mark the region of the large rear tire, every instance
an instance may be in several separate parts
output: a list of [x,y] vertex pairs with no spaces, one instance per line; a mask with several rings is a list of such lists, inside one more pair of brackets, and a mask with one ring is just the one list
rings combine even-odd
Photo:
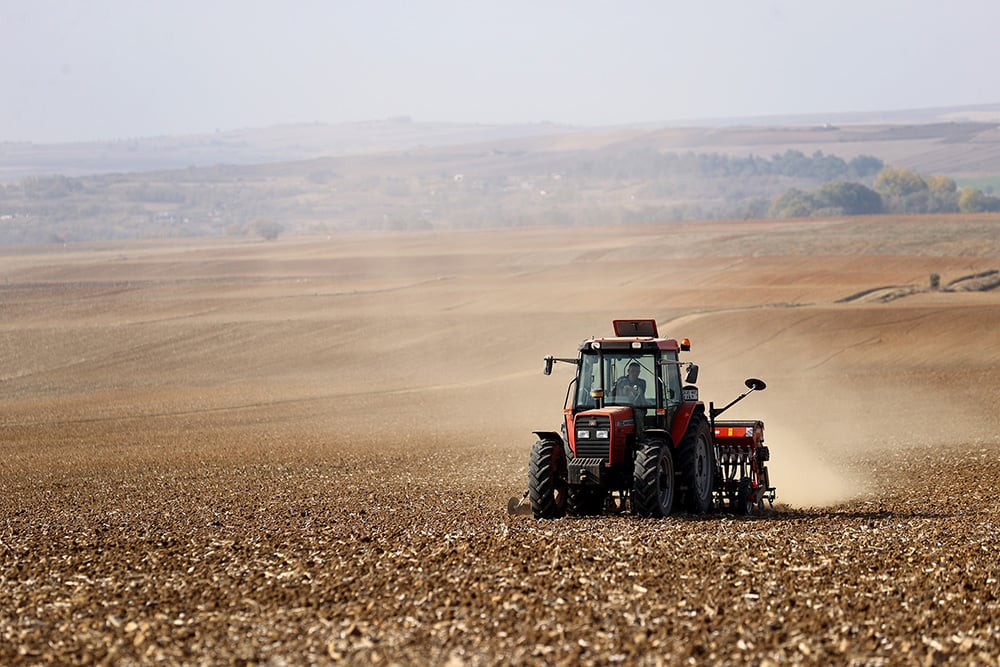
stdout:
[[636,454],[633,473],[632,512],[643,517],[659,517],[669,515],[673,507],[675,487],[675,479],[672,450],[664,440],[650,440],[640,447]]
[[532,447],[529,464],[528,477],[528,486],[531,510],[535,519],[556,519],[564,516],[566,512],[568,486],[566,460],[561,443],[550,440],[538,440]]
[[678,467],[681,477],[681,483],[685,488],[682,499],[684,509],[694,514],[703,514],[711,508],[713,492],[714,476],[716,465],[710,427],[704,416],[696,413],[691,419],[686,432],[677,450]]

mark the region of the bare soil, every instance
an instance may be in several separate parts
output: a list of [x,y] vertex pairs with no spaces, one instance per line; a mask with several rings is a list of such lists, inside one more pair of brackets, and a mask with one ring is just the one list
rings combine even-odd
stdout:
[[[1000,268],[1000,219],[956,217],[808,222],[727,222],[603,229],[340,235],[262,242],[211,240],[0,249],[0,663],[467,664],[1000,664],[1000,400],[1000,291],[924,290],[933,272],[942,283]],[[669,336],[691,338],[703,399],[727,403],[753,375],[769,385],[733,409],[732,416],[764,419],[778,503],[755,517],[677,515],[659,521],[616,516],[543,522],[505,512],[508,498],[524,491],[532,430],[557,426],[570,372],[541,375],[543,355],[572,356],[582,338],[609,334],[612,318],[655,317]],[[841,299],[873,287],[920,287],[890,301]]]

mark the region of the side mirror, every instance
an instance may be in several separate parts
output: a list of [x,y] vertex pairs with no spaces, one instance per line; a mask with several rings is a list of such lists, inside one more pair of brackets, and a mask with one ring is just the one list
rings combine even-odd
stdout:
[[753,378],[749,378],[745,381],[745,385],[752,391],[760,391],[766,389],[766,383],[759,379]]
[[698,377],[699,367],[694,364],[690,364],[688,367],[685,378],[685,383],[693,384],[697,383]]
[[551,375],[553,364],[553,356],[547,356],[544,358],[545,364],[543,374],[546,375]]

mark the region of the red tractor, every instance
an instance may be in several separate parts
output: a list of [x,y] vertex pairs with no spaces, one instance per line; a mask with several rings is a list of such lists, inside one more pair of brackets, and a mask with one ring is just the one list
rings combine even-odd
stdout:
[[[538,439],[531,450],[527,496],[535,519],[554,519],[568,514],[589,515],[628,509],[642,517],[662,517],[678,509],[698,515],[714,508],[747,514],[775,499],[775,489],[770,486],[766,465],[770,454],[763,442],[763,423],[759,420],[719,421],[715,418],[752,392],[765,389],[763,380],[746,379],[747,391],[722,408],[706,407],[698,398],[696,364],[679,361],[679,353],[690,349],[689,341],[660,337],[653,319],[614,320],[615,337],[585,339],[576,358],[545,358],[544,374],[549,375],[555,362],[575,364],[577,373],[568,386],[561,432],[535,431]],[[687,369],[682,383],[681,368]]]

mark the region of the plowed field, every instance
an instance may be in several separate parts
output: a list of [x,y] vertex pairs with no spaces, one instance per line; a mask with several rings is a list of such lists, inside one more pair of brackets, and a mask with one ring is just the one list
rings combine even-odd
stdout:
[[[916,218],[813,222],[732,222],[594,229],[351,235],[257,241],[211,240],[0,249],[0,663],[369,664],[1000,664],[1000,291],[929,291],[929,275],[939,273],[941,285],[1000,267],[1000,219]],[[655,317],[668,336],[691,338],[703,399],[728,403],[751,375],[769,383],[730,412],[764,420],[778,502],[759,516],[679,515],[652,521],[626,515],[542,522],[506,512],[507,499],[524,491],[532,430],[557,427],[570,370],[541,375],[543,355],[573,356],[581,339],[610,334],[612,318]]]

